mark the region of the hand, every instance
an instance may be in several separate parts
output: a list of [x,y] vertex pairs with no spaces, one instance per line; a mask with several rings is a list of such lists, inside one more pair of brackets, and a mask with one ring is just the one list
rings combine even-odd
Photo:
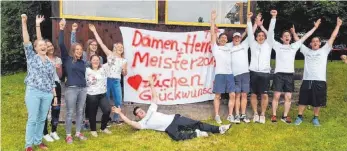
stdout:
[[94,25],[93,24],[89,24],[89,28],[92,32],[96,32],[96,29]]
[[39,26],[45,19],[43,15],[37,15],[36,18],[36,26]]
[[74,31],[76,31],[78,27],[77,23],[73,23],[72,26],[72,31],[76,32]]
[[121,108],[119,108],[115,106],[112,107],[112,112],[115,113],[120,114],[121,112]]
[[338,16],[337,18],[337,26],[341,26],[342,25],[342,21]]
[[61,68],[61,64],[56,64],[55,67],[57,68]]
[[314,23],[314,27],[317,28],[318,28],[321,22],[321,19],[319,19],[315,22]]
[[52,105],[53,106],[58,106],[58,102],[57,97],[54,97],[54,101]]
[[150,85],[150,86],[154,86],[154,82],[151,74],[149,77],[148,75],[148,81]]
[[27,15],[26,14],[22,14],[21,16],[22,20],[22,23],[27,23]]
[[261,27],[259,26],[263,26],[263,21],[265,21],[260,19],[262,19],[262,15],[263,14],[259,13],[256,18],[255,21],[257,25],[257,26]]
[[63,18],[59,23],[60,29],[63,30],[64,29],[66,24],[66,20]]
[[215,21],[215,20],[217,16],[216,11],[214,9],[211,13],[211,20]]
[[250,11],[247,15],[247,18],[251,18],[253,15],[252,11],[251,13]]
[[295,29],[294,24],[291,29],[290,27],[290,32],[293,33],[295,33]]
[[271,10],[270,15],[271,13],[272,17],[276,17],[277,15],[277,10]]

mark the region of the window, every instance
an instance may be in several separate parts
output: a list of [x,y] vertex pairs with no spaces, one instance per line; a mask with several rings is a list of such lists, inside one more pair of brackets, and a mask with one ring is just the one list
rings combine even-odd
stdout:
[[210,20],[210,16],[212,9],[216,10],[217,14],[216,24],[220,27],[246,27],[247,14],[250,10],[250,1],[224,1],[226,0],[218,1],[186,1],[166,0],[166,7],[165,20],[166,24],[179,25],[207,26],[209,26]]
[[158,23],[158,0],[152,1],[143,0],[137,1],[66,1],[60,0],[60,17],[63,18],[77,19],[96,20],[119,21],[131,22],[150,23]]

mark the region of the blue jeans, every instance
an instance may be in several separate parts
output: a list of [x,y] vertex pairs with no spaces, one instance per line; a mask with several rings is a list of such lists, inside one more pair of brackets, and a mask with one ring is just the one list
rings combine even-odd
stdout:
[[[120,79],[111,78],[107,78],[107,91],[106,95],[108,100],[111,100],[110,97],[112,95],[115,106],[119,107],[121,106],[122,98],[122,91],[120,81]],[[115,113],[113,119],[115,121],[119,119],[119,115]]]
[[25,101],[28,113],[28,117],[26,129],[25,148],[30,147],[34,144],[34,145],[38,145],[41,144],[43,135],[43,131],[48,112],[53,98],[53,93],[44,92],[33,87],[29,86],[26,87]]

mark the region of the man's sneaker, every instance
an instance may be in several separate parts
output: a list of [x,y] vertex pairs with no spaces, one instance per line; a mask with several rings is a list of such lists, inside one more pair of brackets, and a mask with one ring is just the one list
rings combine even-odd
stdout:
[[220,134],[224,134],[229,128],[230,130],[231,124],[228,125],[223,125],[219,127]]
[[113,124],[118,125],[122,125],[123,123],[118,120],[117,120],[113,122]]
[[282,121],[288,124],[290,124],[292,122],[290,117],[288,116],[286,117],[282,117],[281,120]]
[[81,133],[77,134],[74,136],[76,137],[80,140],[87,140],[87,138]]
[[108,122],[106,127],[108,128],[112,127],[111,126]]
[[40,143],[42,144],[39,144],[39,148],[42,150],[48,150],[48,148],[44,143]]
[[112,134],[112,132],[106,128],[103,130],[99,130],[103,133],[110,134]]
[[240,118],[240,120],[246,123],[249,123],[250,121],[245,114],[242,114]]
[[91,131],[91,135],[94,137],[98,137],[98,135],[96,131]]
[[67,144],[72,144],[73,143],[73,139],[72,136],[67,136],[65,140]]
[[271,121],[274,122],[272,123],[277,122],[277,118],[274,114],[271,118]]
[[303,119],[299,117],[297,117],[294,124],[296,125],[300,125],[302,123]]
[[24,150],[27,151],[33,151],[33,148],[32,147],[28,147]]
[[233,115],[228,115],[227,120],[232,123],[234,123],[234,119],[235,120]]
[[216,115],[215,117],[215,121],[219,124],[223,123],[222,122],[219,115]]
[[312,122],[314,126],[321,126],[319,122],[318,118],[313,118]]
[[55,140],[48,134],[47,134],[42,137],[48,142],[53,142]]
[[195,131],[197,135],[197,137],[208,137],[208,133],[204,131],[199,131],[201,130],[197,129]]
[[255,123],[259,123],[259,117],[260,119],[259,115],[255,114],[253,117],[253,122]]
[[259,121],[259,123],[264,124],[265,124],[265,116],[260,116]]
[[240,116],[238,115],[236,115],[234,119],[234,123],[239,124],[240,124]]
[[60,138],[56,132],[52,132],[54,133],[50,133],[50,135],[53,139],[57,140],[61,139]]

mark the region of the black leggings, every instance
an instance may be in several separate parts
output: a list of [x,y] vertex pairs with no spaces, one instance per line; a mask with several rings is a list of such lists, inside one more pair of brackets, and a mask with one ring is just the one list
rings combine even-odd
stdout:
[[[59,121],[60,108],[61,102],[61,87],[60,82],[59,84],[56,80],[55,82],[56,86],[56,89],[55,87],[58,102],[58,106],[51,106],[51,122],[52,130],[50,131],[55,132],[56,132]],[[43,134],[46,135],[48,134],[48,128],[47,130],[48,124],[48,119],[46,119],[44,127]],[[55,103],[54,102],[54,97],[53,99],[51,104]]]
[[111,107],[106,97],[106,94],[100,94],[96,95],[87,95],[86,104],[86,109],[88,113],[89,123],[90,121],[90,127],[91,131],[96,131],[96,117],[98,109],[98,107],[100,107],[103,113],[101,121],[101,130],[103,130],[106,128],[109,117],[111,111]]

